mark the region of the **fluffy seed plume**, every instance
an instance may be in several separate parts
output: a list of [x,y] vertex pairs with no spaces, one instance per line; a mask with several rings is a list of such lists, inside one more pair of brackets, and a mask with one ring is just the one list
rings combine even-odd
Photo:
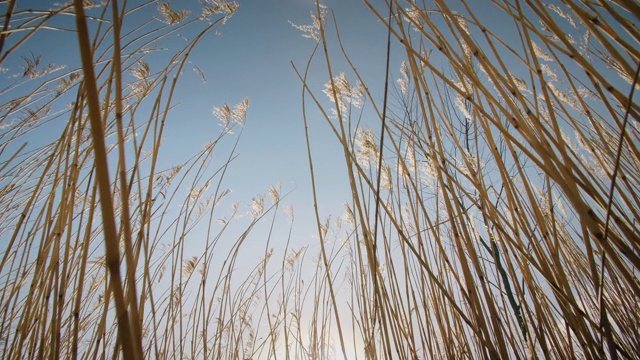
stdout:
[[201,20],[208,19],[213,15],[218,14],[222,14],[224,17],[222,21],[223,25],[233,14],[235,14],[240,6],[237,2],[233,1],[211,0],[200,0],[202,5],[202,9],[200,17]]
[[241,102],[237,104],[232,108],[226,103],[219,107],[214,107],[212,111],[213,115],[219,119],[226,132],[233,134],[232,125],[234,123],[240,126],[244,126],[245,119],[249,104],[249,98],[244,98]]
[[162,21],[170,25],[176,24],[184,20],[190,15],[190,11],[186,10],[174,11],[171,7],[170,2],[158,2],[158,11],[162,17]]
[[316,41],[320,41],[320,29],[326,22],[328,11],[326,5],[319,5],[320,9],[320,13],[319,15],[311,11],[312,25],[298,25],[290,21],[289,22],[293,27],[301,31],[303,37],[308,38],[314,39]]
[[337,105],[341,112],[346,112],[349,104],[361,109],[364,101],[364,92],[365,94],[364,86],[358,81],[355,86],[352,86],[344,73],[341,73],[333,79],[333,83],[330,81],[325,84],[323,92],[327,95],[329,99],[333,102],[337,101]]

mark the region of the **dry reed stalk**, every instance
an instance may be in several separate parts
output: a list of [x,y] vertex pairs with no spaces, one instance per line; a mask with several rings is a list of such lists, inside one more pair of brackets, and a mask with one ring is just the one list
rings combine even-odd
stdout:
[[[234,2],[204,1],[199,18],[161,3],[158,9],[164,23],[152,20],[130,27],[126,34],[119,31],[132,12],[153,11],[154,0],[131,7],[126,2],[97,5],[84,2],[62,6],[49,12],[14,12],[13,3],[7,10],[1,45],[2,61],[15,58],[17,50],[42,31],[51,30],[49,19],[74,15],[81,30],[87,21],[96,23],[91,36],[87,31],[79,31],[85,66],[59,75],[61,68],[41,63],[41,56],[26,57],[23,78],[2,90],[2,152],[12,153],[0,164],[1,192],[3,239],[6,239],[0,270],[2,285],[1,298],[2,358],[45,357],[95,358],[102,357],[170,358],[211,354],[211,349],[219,349],[218,356],[229,357],[241,350],[249,355],[267,349],[272,355],[275,351],[275,333],[256,346],[247,346],[248,326],[229,313],[236,335],[227,338],[207,336],[207,329],[217,325],[214,313],[242,307],[261,312],[248,305],[261,293],[270,298],[281,285],[265,274],[266,261],[257,266],[247,285],[260,278],[265,289],[242,286],[234,294],[232,276],[218,276],[219,249],[225,247],[220,238],[237,236],[236,249],[265,215],[276,212],[276,207],[268,207],[239,235],[229,235],[231,223],[239,223],[234,213],[225,226],[217,229],[214,218],[229,191],[223,187],[226,170],[235,157],[240,134],[231,144],[227,157],[213,158],[214,148],[225,147],[226,133],[243,126],[248,99],[232,109],[233,123],[192,158],[163,171],[159,155],[166,121],[170,113],[176,84],[194,46],[238,9]],[[186,46],[170,54],[165,68],[144,62],[151,45],[180,30],[202,25]],[[12,145],[67,115],[59,136],[43,146]],[[201,256],[186,256],[185,239],[209,213],[207,243]],[[282,279],[292,293],[298,285],[283,274]],[[222,298],[231,308],[218,307],[214,299]],[[113,179],[106,172],[109,163],[116,166]],[[269,315],[270,327],[280,327],[280,323]],[[14,121],[21,112],[27,113],[26,121]],[[198,302],[188,296],[191,290],[198,291]],[[221,284],[223,278],[227,286],[206,287],[207,283]],[[131,75],[137,80],[125,86],[125,78]],[[60,106],[71,98],[75,101],[67,108]],[[187,186],[191,189],[186,196],[180,191]],[[97,200],[107,208],[97,209]],[[209,184],[214,184],[215,191],[209,193]],[[235,262],[239,251],[229,259]],[[102,255],[107,244],[108,256]],[[92,12],[83,17],[83,10]]]
[[[310,95],[343,148],[352,196],[351,219],[355,233],[350,272],[357,274],[352,297],[385,299],[375,304],[354,300],[353,309],[344,320],[358,322],[367,358],[390,357],[390,348],[404,358],[442,355],[449,358],[546,357],[632,358],[637,337],[636,318],[611,322],[610,312],[621,314],[638,301],[638,210],[637,195],[638,135],[628,124],[638,121],[637,102],[631,101],[636,85],[638,32],[633,25],[634,5],[570,1],[558,6],[536,1],[516,2],[500,1],[493,4],[506,21],[513,21],[514,37],[498,35],[475,3],[436,1],[433,5],[391,1],[395,17],[365,0],[377,19],[386,25],[406,53],[398,97],[400,112],[385,117],[388,106],[365,91],[378,123],[352,125],[351,114],[340,100],[348,87],[335,82],[332,56],[325,52],[329,94],[337,115],[333,118],[302,75],[304,95]],[[377,138],[362,139],[362,126],[382,127]],[[343,47],[342,54],[360,82],[364,81]],[[628,84],[608,78],[607,72],[617,74]],[[373,254],[369,239],[382,241]],[[318,38],[326,50],[327,35]],[[588,39],[580,44],[576,32]],[[384,232],[375,231],[378,221]],[[615,179],[625,177],[624,185]]]

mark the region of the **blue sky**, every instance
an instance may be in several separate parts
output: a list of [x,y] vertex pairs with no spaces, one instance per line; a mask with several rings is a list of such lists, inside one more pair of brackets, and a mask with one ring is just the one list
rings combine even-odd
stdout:
[[[238,150],[239,155],[228,173],[226,185],[234,190],[234,199],[245,202],[280,181],[284,192],[293,191],[287,201],[293,203],[298,219],[313,221],[310,180],[302,115],[302,85],[290,63],[303,70],[316,42],[303,36],[291,23],[302,25],[311,24],[310,12],[316,12],[315,0],[265,0],[261,1],[238,1],[240,9],[228,22],[198,44],[180,80],[174,100],[176,106],[169,115],[165,134],[166,142],[160,153],[165,167],[170,167],[188,158],[222,130],[210,110],[225,103],[232,105],[247,97],[251,100],[246,124]],[[385,70],[386,29],[362,1],[327,0],[322,2],[335,14],[345,48],[378,103],[382,101]],[[309,121],[319,194],[322,200],[320,206],[322,216],[340,216],[343,202],[349,197],[342,150],[313,103],[309,101]],[[20,56],[43,54],[43,63],[66,64],[68,70],[79,67],[77,41],[74,32],[46,31],[39,32],[20,49]],[[194,32],[182,31],[163,38],[158,47],[167,49],[148,56],[152,73],[165,66],[167,57],[185,45],[185,38],[193,38]],[[329,78],[322,54],[318,52],[312,65],[309,83],[327,107],[333,106],[321,91]],[[343,58],[335,38],[335,31],[331,21],[328,26],[330,55],[332,59],[334,75],[344,71],[351,82],[356,79]],[[152,4],[124,19],[124,28],[131,28],[157,15],[157,9]],[[393,39],[390,82],[395,82],[404,52]],[[197,16],[199,3],[194,1],[172,1],[172,8],[192,10],[192,17]],[[20,70],[20,58],[15,56],[2,64],[8,69],[6,76]],[[50,23],[72,30],[75,26],[70,15]],[[20,1],[18,10],[43,7],[38,1]],[[365,112],[363,120],[375,129],[379,128],[378,119]],[[384,1],[374,0],[373,4],[385,14]],[[195,66],[202,70],[206,78],[204,84],[194,70]],[[34,144],[41,140],[41,133],[35,133],[29,141]],[[132,8],[141,2],[129,1],[127,7]]]
[[[298,221],[313,222],[310,180],[302,115],[301,83],[290,62],[303,70],[315,44],[314,40],[302,37],[301,32],[288,23],[307,24],[311,22],[310,12],[316,9],[312,0],[242,1],[239,11],[219,30],[219,34],[210,36],[203,41],[191,57],[191,62],[204,72],[207,81],[204,85],[193,70],[186,70],[176,99],[180,104],[174,113],[175,120],[167,129],[167,149],[181,149],[185,155],[190,152],[183,142],[187,138],[195,145],[204,144],[208,131],[215,132],[221,130],[211,113],[211,108],[226,102],[233,105],[246,97],[250,97],[250,105],[239,149],[240,156],[230,170],[227,183],[234,191],[234,196],[243,201],[281,181],[284,192],[294,190],[287,202],[293,202]],[[384,57],[386,49],[386,31],[361,1],[329,1],[325,4],[335,12],[345,46],[363,75],[379,86],[370,90],[381,99],[384,80]],[[341,148],[318,113],[311,110],[309,121],[318,180],[322,197],[321,211],[339,216],[342,209],[342,202],[347,199],[348,184],[344,171],[344,162]],[[320,90],[329,77],[321,56],[317,53],[310,77],[320,98],[327,100]],[[349,74],[347,64],[342,59],[335,43],[330,50],[336,61],[334,71],[346,71],[350,80],[355,81],[355,76]],[[307,108],[314,108],[310,101]],[[175,41],[183,41],[176,36]]]
[[[287,201],[293,203],[298,221],[308,222],[311,233],[313,221],[310,181],[302,115],[302,85],[292,66],[292,62],[303,70],[316,42],[303,36],[290,22],[301,25],[311,24],[310,12],[316,11],[315,0],[266,0],[262,1],[239,1],[239,11],[226,23],[199,43],[181,77],[174,100],[175,107],[168,118],[161,158],[163,167],[169,167],[187,159],[223,130],[211,112],[212,108],[227,103],[233,106],[247,96],[250,100],[246,124],[238,150],[239,156],[228,173],[226,185],[234,190],[233,198],[246,204],[258,193],[264,193],[269,186],[281,182],[284,192],[293,191]],[[362,1],[329,0],[322,2],[335,13],[345,47],[363,76],[367,79],[374,97],[381,99],[384,80],[384,59],[386,47],[386,30]],[[310,101],[310,129],[320,192],[322,216],[340,216],[343,201],[348,198],[348,187],[342,151],[324,121]],[[70,31],[40,30],[1,65],[7,83],[15,81],[23,66],[21,57],[42,56],[42,64],[66,65],[65,69],[51,75],[78,68],[80,63],[73,16],[60,16],[47,23]],[[167,50],[148,55],[152,73],[166,65],[166,58],[184,46],[185,38],[193,38],[194,32],[182,31],[162,39],[158,46]],[[321,91],[329,78],[322,55],[318,53],[312,66],[309,82],[328,108],[332,105]],[[54,120],[44,128],[33,132],[23,139],[32,147],[54,140],[48,136],[61,131],[64,122]],[[127,29],[158,15],[156,7],[152,4],[124,19],[123,27]],[[355,78],[342,58],[334,37],[330,49],[336,75],[344,70],[352,82]],[[195,1],[172,1],[173,9],[192,9],[192,18],[199,13],[199,3]],[[16,11],[47,8],[38,1],[19,1]],[[195,66],[202,70],[206,78],[204,84],[194,70]],[[138,6],[141,2],[128,1],[127,8]],[[396,57],[393,72],[399,67],[399,61]],[[331,23],[329,29],[330,36],[335,32]],[[0,4],[0,10],[5,11],[6,4]],[[88,15],[100,15],[91,9]],[[12,38],[8,37],[7,46],[11,45]],[[90,22],[90,27],[95,28],[96,22]]]

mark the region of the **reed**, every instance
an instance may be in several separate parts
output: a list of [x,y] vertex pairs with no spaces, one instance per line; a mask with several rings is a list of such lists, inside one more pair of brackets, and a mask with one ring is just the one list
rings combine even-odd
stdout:
[[[339,26],[319,5],[314,29],[319,47],[324,50],[323,66],[329,80],[324,91],[334,107],[329,106],[299,71],[305,94],[320,110],[343,149],[351,196],[346,206],[349,266],[343,270],[351,280],[352,311],[340,314],[341,323],[355,321],[366,358],[636,358],[638,345],[638,257],[639,253],[638,202],[638,102],[633,100],[640,68],[638,58],[637,5],[621,2],[563,1],[560,5],[537,1],[452,2],[392,1],[383,6],[364,0],[368,7],[391,34],[391,42],[400,47],[402,62],[396,84],[383,92],[371,93],[369,89],[380,89],[385,77],[365,80],[341,43]],[[343,51],[331,55],[327,49],[330,42],[339,42]],[[349,65],[340,76],[335,64],[338,60]],[[339,271],[324,262],[325,271],[338,276]],[[315,154],[309,149],[310,163]]]
[[[292,66],[300,79],[305,133],[317,236],[303,244],[294,238],[294,213],[279,185],[272,186],[245,205],[233,200],[226,175],[238,153],[250,100],[215,106],[211,114],[220,123],[219,132],[189,159],[169,165],[163,157],[166,125],[178,111],[173,100],[193,49],[238,10],[237,2],[201,0],[197,14],[175,8],[176,2],[76,1],[48,10],[23,10],[8,0],[0,37],[0,67],[22,66],[0,92],[0,358],[312,359],[537,358],[635,359],[639,347],[640,202],[639,104],[635,99],[640,68],[640,8],[633,2],[564,0],[561,4],[538,1],[363,1],[387,33],[386,69],[376,78],[364,78],[341,38],[340,25],[329,9],[316,1],[311,25],[293,25],[315,44],[307,64]],[[343,214],[324,215],[312,127],[328,126],[342,151],[349,194]],[[43,32],[55,32],[79,45],[81,57],[63,67],[38,54],[24,55],[24,49]],[[183,31],[195,34],[182,48],[162,49],[167,38]],[[244,249],[248,243],[263,245],[261,258],[248,260]],[[310,83],[309,72],[326,73],[327,84]],[[73,30],[59,25],[69,16],[75,19]]]

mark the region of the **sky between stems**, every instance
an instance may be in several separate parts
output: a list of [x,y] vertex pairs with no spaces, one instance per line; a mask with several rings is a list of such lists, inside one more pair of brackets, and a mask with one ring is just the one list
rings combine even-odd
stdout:
[[[312,23],[310,13],[317,11],[313,0],[272,0],[268,1],[241,1],[239,11],[219,30],[219,34],[208,37],[194,53],[190,61],[202,70],[206,77],[206,84],[189,68],[175,100],[181,104],[174,113],[174,120],[167,129],[167,141],[164,153],[171,157],[174,150],[182,152],[174,155],[179,159],[193,152],[187,145],[201,147],[212,134],[222,130],[217,119],[211,113],[211,108],[226,103],[233,105],[248,97],[250,104],[238,151],[239,155],[230,168],[225,184],[233,191],[233,198],[249,206],[252,197],[265,192],[268,187],[281,183],[283,193],[290,193],[283,203],[293,205],[295,219],[293,247],[297,248],[312,243],[316,228],[302,113],[302,85],[292,65],[303,71],[315,45],[314,40],[303,37],[301,32],[290,24],[304,25]],[[372,80],[372,92],[382,100],[383,92],[386,45],[386,29],[373,15],[362,1],[331,0],[324,3],[336,16],[346,47],[364,76]],[[310,129],[320,203],[321,216],[342,216],[343,203],[350,197],[342,149],[314,105],[310,104]],[[310,82],[326,105],[333,106],[321,92],[329,77],[319,52],[313,63],[310,75]],[[336,61],[338,71],[348,71],[346,61]],[[284,246],[285,236],[271,243],[275,247]],[[339,47],[334,43],[331,52],[339,56]],[[255,257],[261,256],[263,248],[259,245]],[[328,30],[335,32],[332,26]]]
[[[268,187],[281,183],[283,193],[290,193],[283,203],[293,205],[296,221],[292,246],[299,247],[312,243],[316,228],[302,113],[302,84],[291,63],[303,72],[315,45],[315,40],[303,37],[301,32],[291,24],[306,25],[311,23],[311,14],[316,12],[315,0],[238,1],[240,8],[227,22],[200,42],[191,55],[180,79],[174,99],[174,107],[168,116],[164,136],[165,142],[160,151],[160,169],[167,169],[188,159],[224,130],[212,112],[212,108],[226,103],[232,106],[247,98],[251,99],[246,121],[237,152],[238,156],[232,163],[222,186],[232,190],[231,199],[250,207],[252,197],[265,192]],[[334,15],[346,51],[378,104],[382,103],[385,75],[387,29],[361,0],[327,0],[322,2],[330,10],[327,28],[330,55],[334,76],[344,71],[349,81],[355,83],[356,77],[344,59],[335,36]],[[308,116],[321,219],[328,216],[339,217],[344,212],[343,204],[350,196],[342,149],[312,101],[307,97]],[[3,63],[3,77],[8,80],[21,72],[22,57],[42,56],[43,64],[65,65],[67,70],[78,68],[80,64],[74,17],[57,17],[54,23],[69,32],[46,30],[40,31],[18,50],[19,56],[13,56]],[[170,57],[197,34],[188,28],[169,35],[157,44],[159,50],[145,58],[153,72],[164,66]],[[321,91],[330,78],[320,49],[312,63],[308,83],[326,108],[334,106]],[[150,19],[162,20],[155,6],[146,6],[124,18],[123,33]],[[62,131],[64,125],[60,119],[51,122],[49,131],[35,131],[21,139],[33,146],[51,141]],[[392,39],[389,81],[393,91],[404,54],[399,42]],[[380,120],[367,105],[361,114],[357,108],[353,116],[378,132]],[[199,4],[194,1],[172,1],[171,6],[176,10],[192,10],[191,17],[198,16]],[[46,6],[35,0],[18,2],[17,11],[32,9],[46,10]],[[383,0],[370,1],[383,13],[387,12]],[[125,5],[130,9],[140,5],[140,1],[130,1]],[[263,252],[262,247],[257,247],[256,258]],[[0,10],[5,13],[7,4],[0,4]],[[95,30],[96,22],[89,22],[90,27]],[[279,247],[278,239],[274,239],[273,246]],[[148,116],[143,111],[137,116]]]
[[[180,80],[174,100],[175,107],[169,115],[165,132],[165,143],[161,149],[161,168],[168,168],[187,159],[223,130],[211,109],[226,103],[232,106],[247,97],[251,100],[246,122],[238,150],[239,156],[232,165],[225,181],[226,186],[232,190],[234,199],[247,204],[256,194],[265,192],[269,186],[281,183],[283,192],[292,191],[286,203],[293,203],[297,222],[308,223],[301,236],[309,236],[313,231],[312,198],[302,116],[302,85],[291,63],[303,70],[315,44],[315,40],[304,38],[291,23],[302,25],[311,24],[310,12],[317,10],[313,0],[269,0],[265,1],[239,1],[240,9],[228,22],[209,35],[196,47]],[[331,0],[323,2],[335,13],[346,47],[363,74],[380,87],[372,89],[374,95],[382,98],[386,36],[385,28],[373,15],[362,1]],[[55,23],[70,32],[47,30],[40,31],[18,50],[20,56],[13,56],[4,61],[2,77],[9,83],[22,69],[22,57],[42,56],[42,64],[64,65],[67,70],[79,67],[80,61],[73,17],[67,15]],[[341,149],[321,117],[310,118],[318,180],[326,213],[340,211],[348,190]],[[170,57],[196,34],[187,30],[170,35],[159,43],[158,57]],[[53,121],[49,131],[35,131],[22,139],[34,147],[53,140],[50,136],[63,129],[62,121]],[[148,6],[124,18],[123,29],[132,28],[154,16],[160,20],[156,7]],[[309,79],[324,100],[328,99],[320,93],[328,78],[326,69],[317,57]],[[46,10],[48,6],[38,1],[18,1],[16,10]],[[197,1],[174,1],[171,8],[192,10],[192,17],[198,14]],[[152,73],[165,64],[167,60],[154,63],[151,56],[148,60]],[[346,62],[338,60],[338,70],[347,70]],[[127,8],[138,6],[140,2],[128,1]],[[331,52],[337,56],[339,49],[335,43]],[[6,4],[0,4],[1,12],[6,12]],[[205,78],[200,77],[194,69],[200,69]]]

